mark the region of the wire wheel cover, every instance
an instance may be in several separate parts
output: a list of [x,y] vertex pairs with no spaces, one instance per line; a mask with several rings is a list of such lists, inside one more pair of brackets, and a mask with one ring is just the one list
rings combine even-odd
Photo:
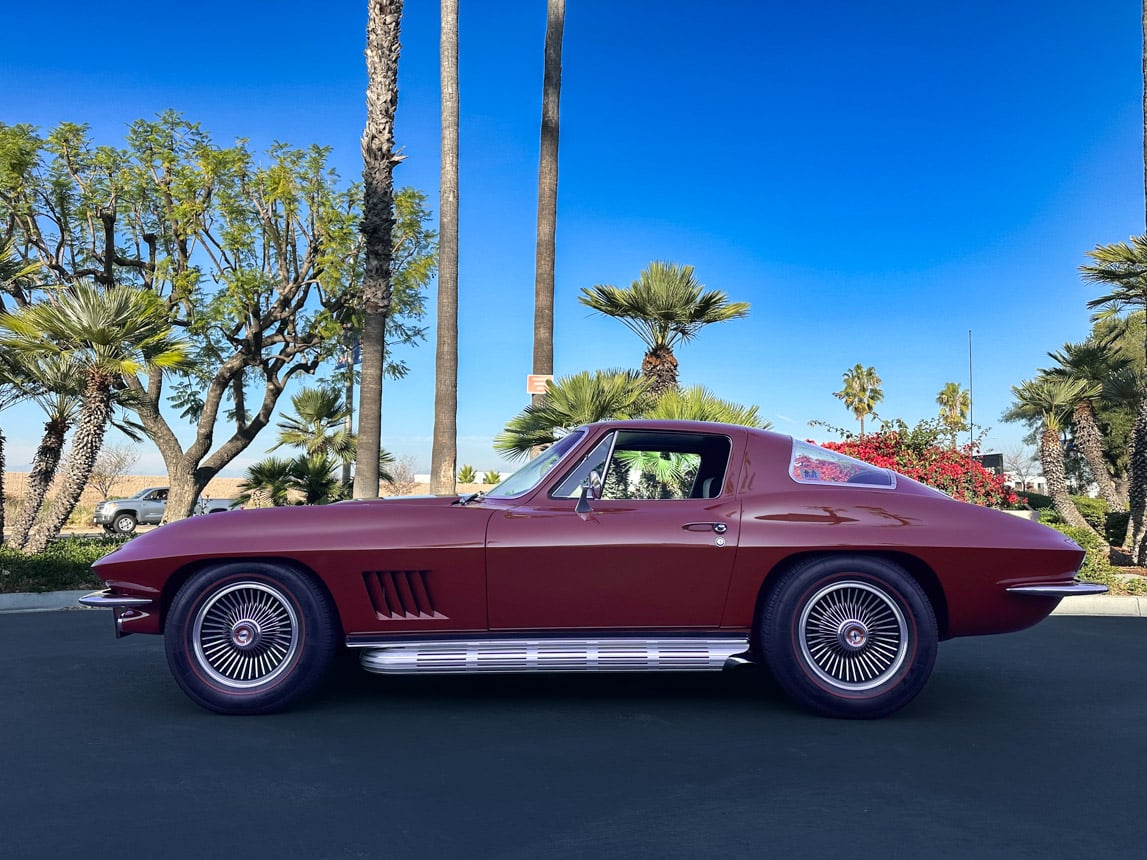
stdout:
[[266,684],[290,667],[299,647],[300,633],[297,614],[289,599],[279,590],[269,585],[249,581],[234,584],[211,595],[195,615],[192,631],[195,656],[202,669],[217,683],[234,688],[248,688]]
[[857,581],[834,582],[818,590],[806,603],[799,618],[798,635],[801,653],[806,663],[821,680],[838,689],[848,691],[864,691],[878,686],[894,676],[901,667],[908,653],[908,630],[905,616],[893,598],[879,587]]

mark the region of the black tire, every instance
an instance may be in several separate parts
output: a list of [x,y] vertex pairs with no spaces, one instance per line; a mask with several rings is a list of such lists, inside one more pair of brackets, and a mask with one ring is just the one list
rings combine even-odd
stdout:
[[191,699],[203,707],[221,714],[264,714],[279,711],[314,688],[323,678],[339,642],[336,612],[326,591],[308,576],[286,566],[260,562],[230,562],[199,572],[181,587],[171,605],[166,625],[165,644],[168,664],[178,684]]
[[799,704],[826,716],[860,719],[878,718],[894,713],[914,699],[930,677],[938,649],[938,630],[933,609],[921,586],[898,565],[882,559],[856,555],[837,555],[810,559],[787,571],[770,595],[761,618],[760,639],[766,661],[780,686]]
[[122,513],[116,515],[113,521],[112,529],[115,533],[123,535],[131,534],[135,530],[138,523],[136,517],[130,513]]

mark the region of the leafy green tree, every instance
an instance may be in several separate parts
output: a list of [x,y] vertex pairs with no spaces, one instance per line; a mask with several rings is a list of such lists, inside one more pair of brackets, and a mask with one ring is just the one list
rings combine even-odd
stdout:
[[399,37],[403,0],[371,0],[368,5],[366,61],[368,77],[366,97],[367,119],[362,141],[364,190],[361,229],[365,250],[363,282],[362,373],[354,493],[357,498],[377,498],[379,493],[378,459],[381,449],[382,378],[385,344],[385,322],[391,303],[394,212],[393,170],[403,157],[394,151],[394,122],[398,98],[397,78],[400,49]]
[[955,382],[947,382],[937,396],[936,401],[940,409],[939,417],[950,437],[951,448],[956,448],[959,433],[968,429],[968,418],[971,406],[971,400],[970,393]]
[[1070,525],[1091,529],[1071,500],[1066,481],[1061,436],[1067,427],[1076,404],[1091,389],[1086,381],[1045,376],[1032,380],[1026,380],[1012,389],[1015,402],[1009,414],[1019,417],[1033,417],[1040,424],[1039,448],[1040,458],[1050,497],[1058,514]]
[[457,479],[459,483],[466,484],[472,484],[477,482],[477,473],[475,469],[472,465],[465,464],[461,468],[458,473]]
[[492,470],[488,470],[482,475],[481,483],[485,485],[497,485],[501,480],[501,476],[499,472]]
[[[136,396],[138,419],[163,456],[171,487],[167,510],[169,520],[188,515],[207,482],[246,447],[267,423],[288,381],[297,374],[310,373],[338,347],[336,313],[341,312],[357,262],[358,189],[340,188],[323,148],[296,149],[276,143],[261,163],[241,141],[230,147],[217,147],[200,127],[169,111],[152,121],[139,120],[130,126],[125,149],[94,145],[85,126],[63,123],[41,139],[29,126],[0,126],[0,230],[7,229],[26,259],[38,261],[47,277],[67,287],[87,278],[104,288],[119,284],[143,288],[162,299],[169,322],[188,337],[194,362],[178,372],[157,365],[122,378]],[[161,408],[169,397],[195,425],[194,437],[187,444]],[[214,436],[229,423],[232,431],[217,446]]]
[[860,435],[864,436],[864,423],[866,416],[875,415],[875,408],[883,399],[882,380],[872,366],[866,367],[858,363],[843,374],[843,388],[832,395],[841,400],[857,419],[860,425]]
[[642,364],[642,373],[650,382],[650,390],[655,396],[678,385],[678,364],[672,348],[693,339],[704,326],[748,316],[749,304],[744,302],[729,302],[725,293],[718,290],[706,291],[694,276],[694,267],[653,261],[627,289],[605,284],[582,289],[579,301],[599,313],[618,319],[641,339],[647,348]]
[[165,302],[152,291],[126,287],[101,288],[80,282],[50,302],[32,304],[0,317],[0,347],[37,355],[59,355],[75,361],[82,369],[83,393],[68,469],[56,503],[46,520],[33,529],[23,549],[30,555],[42,552],[51,538],[56,536],[76,506],[93,467],[112,412],[113,388],[145,368],[178,368],[189,361],[187,343],[174,337]]

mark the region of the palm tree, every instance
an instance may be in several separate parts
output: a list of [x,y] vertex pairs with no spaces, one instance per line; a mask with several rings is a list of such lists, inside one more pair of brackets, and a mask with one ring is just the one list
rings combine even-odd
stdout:
[[1057,363],[1056,367],[1041,371],[1050,377],[1081,380],[1089,384],[1075,406],[1072,417],[1073,437],[1087,464],[1101,496],[1107,503],[1109,510],[1116,511],[1126,510],[1127,502],[1120,495],[1110,474],[1104,453],[1103,434],[1096,414],[1094,399],[1104,391],[1104,386],[1130,366],[1130,359],[1117,353],[1111,338],[1089,340],[1079,344],[1065,343],[1062,350],[1047,353]]
[[270,450],[274,450],[284,445],[302,448],[307,455],[332,456],[343,462],[352,462],[355,457],[355,436],[347,431],[345,421],[348,411],[340,393],[330,388],[307,387],[292,395],[291,400],[296,415],[288,415],[278,423],[278,441]]
[[746,406],[718,398],[703,386],[691,386],[684,389],[671,389],[663,394],[643,416],[658,419],[707,421],[741,425],[763,429],[770,429],[772,423],[759,417],[757,406]]
[[20,365],[25,376],[34,386],[31,397],[44,411],[47,417],[44,427],[44,433],[34,455],[21,510],[12,528],[10,540],[15,547],[23,547],[42,507],[59,465],[67,434],[75,421],[81,404],[81,392],[80,383],[83,378],[82,368],[72,356],[23,354],[15,353],[10,357]]
[[955,382],[947,382],[936,398],[936,402],[940,407],[940,419],[942,424],[949,432],[952,449],[957,448],[957,436],[961,431],[966,429],[971,405],[970,393]]
[[392,287],[391,266],[394,217],[393,169],[404,157],[394,152],[394,121],[398,98],[397,77],[402,0],[370,0],[368,14],[366,61],[368,70],[367,101],[367,119],[362,141],[364,169],[362,233],[364,238],[362,361],[359,416],[354,493],[358,498],[378,498],[378,463],[381,435],[382,383],[386,317],[389,311]]
[[[553,371],[553,330],[555,279],[559,130],[562,45],[566,0],[547,0],[547,25],[544,50],[543,88],[539,166],[536,252],[534,334],[532,370],[534,374],[552,375]],[[533,401],[536,406],[543,395],[535,395]]]
[[27,303],[27,293],[28,279],[41,268],[38,262],[27,263],[17,259],[12,251],[12,240],[0,239],[0,312],[7,311],[3,296],[10,295],[15,301],[17,308]]
[[[1097,247],[1088,253],[1094,264],[1080,267],[1085,280],[1110,287],[1110,291],[1089,301],[1088,307],[1099,312],[1095,315],[1100,318],[1112,317],[1129,310],[1133,313],[1147,310],[1147,234],[1131,237],[1130,243],[1121,242]],[[1147,453],[1147,397],[1141,397],[1132,431],[1128,493],[1130,552],[1137,563],[1147,563]],[[1143,348],[1147,356],[1147,338]]]
[[242,504],[248,504],[257,496],[263,497],[275,507],[287,505],[288,493],[291,488],[292,468],[292,461],[284,458],[268,457],[249,466],[239,487],[240,493],[236,500]]
[[651,382],[651,393],[658,395],[678,385],[678,365],[672,347],[690,341],[704,326],[747,316],[750,305],[744,302],[729,302],[725,293],[718,290],[704,291],[704,287],[695,280],[693,266],[653,261],[627,289],[605,284],[583,289],[578,301],[596,311],[618,319],[639,337],[647,347],[642,366],[642,373]]
[[1088,382],[1043,376],[1033,380],[1027,380],[1011,388],[1016,401],[1009,414],[1017,418],[1034,420],[1039,423],[1039,452],[1044,474],[1056,512],[1070,525],[1095,531],[1080,514],[1070,497],[1067,486],[1061,435],[1067,427],[1075,405],[1089,388]]
[[303,454],[290,463],[290,488],[301,494],[303,498],[303,503],[309,505],[326,504],[339,498],[341,483],[337,474],[340,464],[337,459],[326,455],[309,455]]
[[[4,352],[0,354],[0,411],[28,396],[29,392],[22,371],[9,353]],[[5,468],[5,457],[4,453],[5,441],[4,433],[0,429],[0,543],[3,543],[4,513],[4,502],[5,498],[3,480]]]
[[882,380],[872,366],[865,368],[859,363],[847,371],[842,376],[843,388],[832,395],[843,401],[845,405],[860,422],[860,436],[864,436],[864,422],[867,415],[875,415],[875,406],[883,400]]
[[41,553],[73,512],[94,465],[112,411],[113,389],[125,375],[142,369],[179,367],[189,361],[187,343],[173,337],[165,303],[154,292],[127,287],[115,287],[105,290],[82,282],[44,302],[26,306],[10,314],[0,314],[0,347],[26,353],[72,357],[82,369],[82,403],[72,441],[72,451],[64,483],[48,518],[33,530],[23,550],[29,554]]
[[643,414],[649,403],[649,385],[636,371],[608,370],[563,377],[551,384],[539,403],[531,404],[508,422],[504,431],[494,438],[494,448],[513,459],[529,456],[535,449],[551,445],[566,430],[585,424],[610,418],[630,418]]
[[434,413],[430,481],[430,494],[445,495],[454,493],[457,454],[458,304],[458,189],[459,123],[458,50],[458,0],[441,0],[440,76],[441,80],[441,144],[438,283]]

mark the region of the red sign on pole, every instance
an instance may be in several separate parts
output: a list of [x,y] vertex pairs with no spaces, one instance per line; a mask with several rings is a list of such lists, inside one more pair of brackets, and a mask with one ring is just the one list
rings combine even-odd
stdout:
[[543,374],[531,374],[527,376],[527,393],[532,395],[537,394],[544,394],[547,392],[549,383],[553,380],[553,375]]

